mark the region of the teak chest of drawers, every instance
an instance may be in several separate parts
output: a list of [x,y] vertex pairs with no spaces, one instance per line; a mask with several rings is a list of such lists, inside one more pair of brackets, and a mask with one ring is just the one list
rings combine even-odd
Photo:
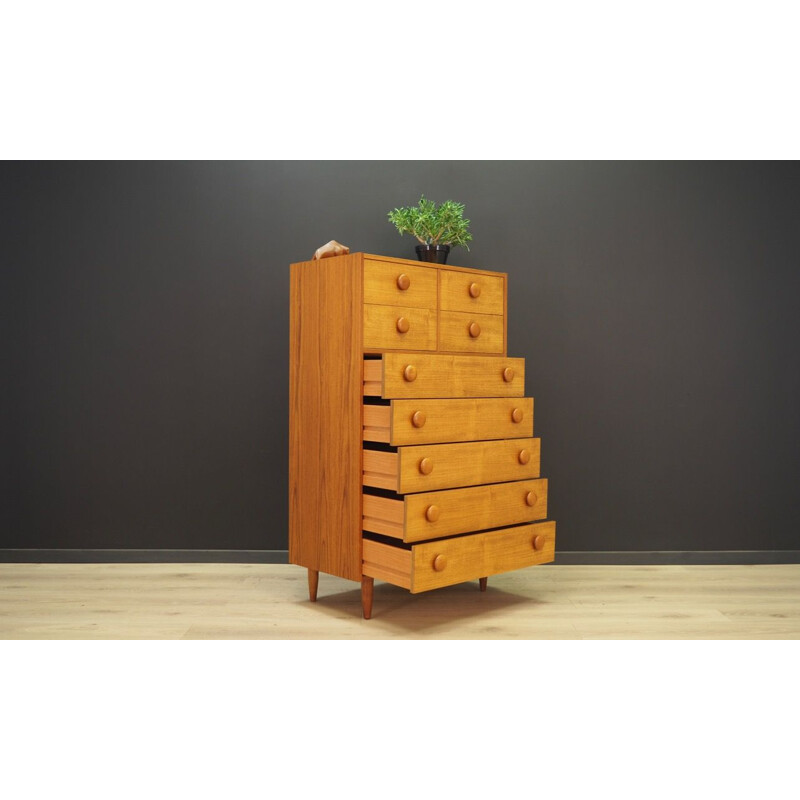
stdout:
[[477,579],[483,591],[490,575],[554,560],[555,523],[547,520],[547,479],[540,477],[540,441],[533,436],[534,398],[524,396],[525,361],[506,356],[507,275],[500,273],[358,253],[291,265],[290,281],[289,561],[308,569],[310,598],[316,600],[319,571],[361,582],[364,618],[370,618],[374,578],[418,592]]

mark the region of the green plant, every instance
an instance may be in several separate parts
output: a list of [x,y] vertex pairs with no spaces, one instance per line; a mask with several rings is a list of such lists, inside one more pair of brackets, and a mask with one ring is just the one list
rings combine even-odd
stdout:
[[468,243],[473,238],[468,229],[470,221],[463,218],[464,205],[450,200],[444,202],[437,206],[435,202],[426,199],[423,194],[417,206],[396,208],[388,213],[388,220],[394,224],[401,235],[407,233],[413,235],[423,244],[433,244],[448,245],[452,247],[462,246],[469,251]]

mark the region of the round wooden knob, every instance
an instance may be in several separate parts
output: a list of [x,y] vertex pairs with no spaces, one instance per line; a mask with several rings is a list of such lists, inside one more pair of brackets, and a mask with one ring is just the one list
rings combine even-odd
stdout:
[[412,365],[407,365],[404,370],[403,374],[404,380],[408,382],[412,382],[416,380],[417,376],[417,372],[416,368]]
[[411,417],[412,425],[416,428],[420,428],[424,426],[426,421],[426,416],[424,412],[420,411],[415,411]]
[[409,277],[405,274],[400,274],[397,278],[397,287],[402,291],[407,290],[410,286],[410,281]]
[[478,298],[481,293],[481,289],[478,284],[473,282],[469,287],[469,293],[472,298]]
[[523,419],[524,415],[522,410],[519,408],[513,408],[511,415],[512,421],[515,423],[520,423]]
[[527,505],[531,507],[535,505],[537,500],[537,495],[533,491],[529,491],[526,495],[525,500]]
[[534,537],[532,541],[533,547],[536,550],[542,550],[545,544],[545,539],[544,535],[540,534]]
[[431,505],[426,508],[425,515],[426,519],[430,522],[436,522],[439,518],[440,514],[440,510],[438,506],[435,505]]
[[470,337],[475,338],[479,338],[481,331],[480,325],[475,322],[470,323],[468,330]]
[[397,318],[396,327],[399,333],[404,333],[408,332],[410,325],[408,319],[404,317]]
[[519,452],[518,457],[519,463],[525,465],[530,462],[531,455],[529,451],[524,449]]
[[420,473],[426,475],[430,474],[433,470],[433,463],[431,459],[427,458],[422,458],[419,463],[419,469]]
[[439,554],[434,558],[433,563],[433,569],[436,571],[444,571],[447,562],[445,556]]
[[513,381],[514,377],[514,372],[513,368],[508,367],[503,370],[502,374],[504,382],[509,382]]

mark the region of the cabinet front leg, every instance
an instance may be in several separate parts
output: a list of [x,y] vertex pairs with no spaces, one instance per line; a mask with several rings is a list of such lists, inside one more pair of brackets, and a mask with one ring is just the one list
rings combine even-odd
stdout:
[[480,579],[479,577],[480,590],[481,592],[485,592],[487,588],[488,578],[489,577],[481,577]]
[[308,568],[308,579],[309,597],[311,602],[316,602],[319,577],[319,571]]
[[368,620],[371,618],[373,598],[374,578],[362,575],[361,590],[363,615],[364,619]]

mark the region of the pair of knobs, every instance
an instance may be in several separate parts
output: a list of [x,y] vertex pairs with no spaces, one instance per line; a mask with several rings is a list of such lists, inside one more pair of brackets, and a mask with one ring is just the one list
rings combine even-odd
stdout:
[[[408,319],[401,316],[396,320],[396,328],[399,333],[404,334],[408,332],[410,328],[410,323]],[[481,331],[480,325],[475,322],[471,322],[468,327],[468,332],[471,338],[479,338]]]
[[[413,365],[409,364],[404,368],[403,375],[405,381],[412,382],[416,380],[417,376],[417,368]],[[513,368],[507,367],[502,370],[502,377],[505,382],[509,382],[513,381],[515,373]]]
[[[425,511],[425,518],[430,522],[436,522],[440,517],[440,507],[434,504],[430,504]],[[534,491],[528,491],[525,496],[525,501],[528,506],[533,507],[537,501],[538,498]]]
[[[432,459],[425,457],[419,461],[418,468],[420,473],[424,475],[428,475],[432,473],[434,466]],[[531,456],[530,450],[523,449],[518,452],[518,460],[521,465],[526,465],[530,462]]]
[[[412,425],[416,428],[422,428],[425,424],[427,419],[426,414],[422,411],[416,411],[412,414],[411,419]],[[514,408],[511,413],[511,418],[514,423],[520,423],[524,417],[523,411],[519,408]]]
[[[408,290],[411,284],[410,278],[404,273],[398,276],[396,283],[398,288],[402,291]],[[472,282],[468,288],[468,292],[471,297],[477,299],[481,293],[481,289],[478,283]]]
[[[447,558],[443,554],[439,554],[434,557],[432,564],[433,570],[439,572],[443,571],[447,565]],[[542,550],[545,544],[545,535],[540,534],[533,537],[531,543],[534,550]]]

